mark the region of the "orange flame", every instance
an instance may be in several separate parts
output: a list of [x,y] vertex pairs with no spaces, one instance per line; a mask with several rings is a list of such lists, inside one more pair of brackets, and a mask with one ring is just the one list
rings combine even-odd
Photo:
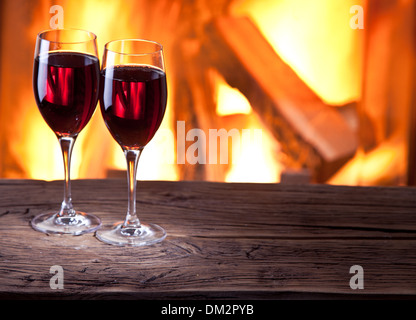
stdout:
[[[135,3],[131,2],[108,1],[104,3],[98,0],[91,0],[72,5],[69,1],[64,7],[64,27],[90,30],[97,35],[98,56],[101,60],[104,44],[111,40],[121,38],[136,38],[141,36],[137,25],[131,25],[133,8],[128,8]],[[71,175],[72,179],[83,178],[101,178],[106,177],[107,169],[126,169],[126,163],[121,149],[111,137],[103,122],[98,105],[95,113],[87,127],[81,132],[74,146],[71,169]],[[62,155],[56,137],[43,120],[35,105],[32,91],[23,94],[24,99],[22,103],[26,104],[30,101],[32,105],[25,127],[25,134],[16,152],[23,158],[28,160],[21,163],[29,178],[49,180],[62,179],[63,175]],[[144,151],[139,164],[138,177],[142,179],[154,179],[177,180],[178,176],[173,159],[175,152],[172,137],[168,132],[173,132],[169,126],[172,118],[168,100],[167,112],[158,133]],[[31,37],[41,30],[49,27],[47,24],[52,16],[49,12],[50,1],[44,0],[39,3],[38,11],[42,14],[36,15],[30,30]],[[155,161],[155,159],[165,159],[162,161]]]
[[361,87],[362,44],[360,32],[350,27],[351,14],[349,9],[354,5],[362,5],[365,0],[344,0],[340,1],[328,0],[313,1],[307,0],[283,0],[279,1],[269,0],[259,1],[249,0],[234,8],[236,13],[250,16],[256,23],[266,38],[277,52],[322,99],[328,103],[337,105],[356,100],[360,97]]
[[[316,1],[302,0],[261,1],[247,0],[234,6],[234,14],[243,14],[251,16],[278,53],[326,102],[339,104],[358,99],[360,92],[361,75],[360,44],[358,32],[349,27],[350,7],[364,2],[364,0],[345,0],[341,1],[327,0]],[[140,37],[143,26],[136,22],[137,12],[134,1],[111,1],[90,0],[74,4],[68,1],[64,4],[64,26],[90,30],[97,35],[99,56],[101,59],[104,44],[112,39]],[[15,152],[27,161],[22,161],[21,165],[30,178],[50,180],[63,178],[62,158],[56,138],[41,117],[35,105],[32,91],[22,92],[22,104],[31,103],[31,110],[24,125],[27,139],[22,138]],[[72,164],[72,178],[98,178],[105,177],[107,168],[126,170],[125,160],[120,148],[113,140],[104,125],[98,109],[90,123],[79,136],[74,148]],[[266,129],[262,129],[261,143],[252,143],[242,146],[240,157],[227,174],[225,181],[278,182],[282,166],[277,159],[280,147]],[[178,180],[178,174],[175,162],[176,157],[172,123],[171,101],[169,95],[167,113],[160,129],[152,141],[145,149],[139,163],[138,178],[143,179]],[[264,128],[252,111],[250,105],[241,93],[218,80],[218,101],[217,112],[219,116],[242,114],[250,118],[248,130]],[[39,13],[33,21],[30,31],[31,38],[39,31],[48,28],[50,0],[40,0]],[[92,164],[86,163],[92,159]]]
[[225,182],[251,182],[272,183],[280,181],[280,174],[283,167],[276,157],[279,153],[279,148],[278,144],[268,131],[264,129],[253,112],[249,102],[243,94],[238,90],[229,86],[220,75],[216,75],[217,97],[217,109],[216,111],[219,116],[227,116],[237,114],[241,114],[246,115],[249,119],[247,127],[240,131],[240,145],[239,152],[234,155],[238,158],[232,160],[231,166],[225,177]]

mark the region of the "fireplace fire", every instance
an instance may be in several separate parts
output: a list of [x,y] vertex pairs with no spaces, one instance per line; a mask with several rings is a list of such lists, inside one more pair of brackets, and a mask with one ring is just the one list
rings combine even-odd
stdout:
[[[156,40],[164,45],[168,84],[168,107],[162,126],[141,157],[138,172],[138,179],[169,180],[204,180],[230,182],[312,182],[355,185],[403,185],[416,183],[416,147],[415,80],[415,32],[416,2],[411,0],[322,0],[318,1],[298,0],[198,0],[194,1],[176,0],[106,0],[71,1],[67,0],[7,0],[1,2],[0,57],[0,178],[62,179],[62,158],[56,137],[44,122],[36,106],[32,89],[32,69],[35,38],[39,31],[55,26],[59,17],[64,27],[86,29],[97,34],[100,58],[105,42],[122,38],[142,38]],[[90,178],[125,177],[125,159],[106,129],[98,107],[91,121],[78,138],[73,154],[71,178]],[[62,7],[62,15],[58,17],[52,6]]]

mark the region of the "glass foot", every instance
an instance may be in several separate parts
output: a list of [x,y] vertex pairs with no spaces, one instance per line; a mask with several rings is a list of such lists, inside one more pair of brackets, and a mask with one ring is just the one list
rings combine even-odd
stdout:
[[164,229],[159,226],[155,224],[144,224],[142,223],[140,227],[129,227],[123,228],[123,223],[120,223],[111,229],[101,229],[96,232],[96,237],[100,240],[106,243],[119,246],[141,246],[154,244],[163,241],[166,237],[166,233]]
[[101,224],[101,219],[94,215],[82,212],[76,211],[74,216],[70,216],[58,217],[58,213],[47,213],[41,214],[37,216],[32,219],[31,224],[34,229],[45,233],[58,234],[65,234],[80,235],[86,233],[93,232],[100,228]]

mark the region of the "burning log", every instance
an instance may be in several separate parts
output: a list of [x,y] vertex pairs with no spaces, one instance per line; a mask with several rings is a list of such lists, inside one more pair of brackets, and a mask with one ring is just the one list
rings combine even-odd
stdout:
[[[382,0],[379,1],[368,1],[366,19],[366,36],[362,101],[359,111],[359,115],[361,124],[359,132],[361,146],[365,162],[369,163],[375,153],[388,147],[394,152],[394,157],[378,175],[375,183],[388,185],[407,184],[416,185],[416,151],[414,141],[416,137],[416,103],[414,91],[415,73],[415,41],[416,1]],[[371,176],[367,177],[367,172],[363,170],[360,177],[360,184],[374,184]]]
[[[357,141],[355,133],[340,113],[333,107],[323,102],[276,53],[255,25],[247,18],[220,17],[207,24],[202,53],[211,52],[205,56],[207,63],[215,67],[230,85],[239,89],[247,98],[264,123],[282,145],[282,151],[289,157],[291,168],[307,168],[311,170],[315,181],[324,182],[349,159],[356,153]],[[208,48],[217,48],[209,51]]]

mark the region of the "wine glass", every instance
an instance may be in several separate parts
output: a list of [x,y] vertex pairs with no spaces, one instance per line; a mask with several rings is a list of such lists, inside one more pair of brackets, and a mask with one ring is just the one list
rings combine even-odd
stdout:
[[100,83],[100,105],[103,118],[108,129],[112,136],[121,147],[124,153],[127,163],[128,191],[128,201],[127,212],[124,222],[116,223],[113,227],[108,229],[102,228],[96,232],[96,237],[106,243],[122,246],[139,246],[152,244],[162,241],[166,236],[165,230],[156,224],[147,224],[140,221],[136,213],[136,174],[139,158],[144,148],[153,137],[160,126],[165,113],[167,98],[167,88],[162,45],[153,41],[133,39],[124,39],[109,42],[105,45],[102,63]]
[[41,32],[37,35],[34,61],[33,84],[35,99],[41,114],[46,122],[56,135],[61,147],[64,163],[64,197],[60,210],[43,213],[32,219],[31,224],[34,229],[46,233],[53,233],[78,235],[97,230],[101,225],[101,220],[94,215],[75,210],[72,205],[70,175],[70,163],[73,146],[76,139],[81,130],[87,125],[95,110],[98,101],[99,79],[99,60],[97,54],[96,35],[88,31],[73,29],[55,29]]

